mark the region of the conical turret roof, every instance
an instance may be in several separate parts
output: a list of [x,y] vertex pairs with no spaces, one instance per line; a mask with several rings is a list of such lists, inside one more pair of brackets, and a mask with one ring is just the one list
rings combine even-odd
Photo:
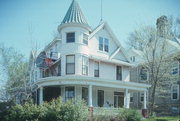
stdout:
[[73,0],[64,18],[61,24],[70,23],[82,24],[83,25],[89,26],[85,18],[85,16],[84,16],[78,3],[76,0]]

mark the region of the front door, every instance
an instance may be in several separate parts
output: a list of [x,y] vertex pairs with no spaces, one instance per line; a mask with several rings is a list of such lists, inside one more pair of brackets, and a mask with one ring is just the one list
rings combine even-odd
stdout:
[[122,92],[114,92],[114,107],[117,108],[121,107],[122,108],[124,104],[124,93]]

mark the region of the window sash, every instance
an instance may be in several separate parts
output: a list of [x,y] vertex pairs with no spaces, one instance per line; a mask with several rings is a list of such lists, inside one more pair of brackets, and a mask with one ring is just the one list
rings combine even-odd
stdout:
[[175,100],[179,99],[178,98],[178,96],[179,92],[178,94],[179,90],[179,85],[173,85],[171,91],[172,95],[172,99]]
[[75,42],[75,33],[73,32],[71,33],[67,33],[66,35],[67,43],[74,42]]
[[88,103],[88,88],[84,87],[82,87],[82,99],[86,101],[87,105]]
[[99,62],[95,62],[94,65],[94,77],[99,77]]
[[65,100],[70,100],[74,98],[75,98],[75,88],[73,87],[65,87]]
[[102,90],[98,90],[98,105],[99,107],[103,107],[104,103],[104,91]]
[[122,80],[122,67],[120,66],[116,66],[116,79],[118,80]]
[[146,68],[145,70],[144,66],[142,69],[141,67],[140,74],[140,79],[143,80],[147,80],[148,78],[148,72]]
[[66,58],[66,74],[75,74],[75,56],[73,55],[67,55]]
[[86,56],[82,56],[82,74],[84,75],[88,75],[88,66],[89,62],[87,61],[89,61],[87,57]]
[[105,38],[104,41],[104,51],[108,52],[109,50],[109,40]]
[[101,37],[99,37],[99,50],[103,51],[103,38]]
[[87,34],[83,34],[83,43],[87,45],[88,45],[88,35]]

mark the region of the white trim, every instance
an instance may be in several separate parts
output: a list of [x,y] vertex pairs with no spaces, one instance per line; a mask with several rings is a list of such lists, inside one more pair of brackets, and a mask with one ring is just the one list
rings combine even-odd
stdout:
[[121,48],[120,47],[116,49],[115,52],[113,52],[109,58],[110,59],[111,59],[119,52]]
[[44,84],[44,86],[53,85],[64,85],[62,84],[71,85],[69,84],[74,85],[87,85],[91,84],[97,86],[105,87],[116,88],[127,88],[132,90],[141,91],[148,90],[146,89],[152,86],[147,84],[142,84],[134,82],[127,82],[123,81],[111,80],[100,78],[91,77],[77,76],[73,75],[69,75],[67,76],[62,76],[42,78],[35,83],[35,84],[43,86]]
[[[171,100],[179,100],[179,85],[177,84],[173,84],[171,87]],[[173,99],[173,87],[176,86],[177,86],[177,99]]]
[[122,65],[127,66],[133,67],[134,65],[124,61],[116,60],[118,59],[113,59],[109,60],[108,58],[101,57],[90,55],[89,58],[95,60],[104,62],[109,63]]

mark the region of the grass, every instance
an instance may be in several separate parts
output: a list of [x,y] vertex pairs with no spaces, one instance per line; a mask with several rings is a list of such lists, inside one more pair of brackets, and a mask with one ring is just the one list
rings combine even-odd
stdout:
[[165,119],[163,120],[162,121],[180,121],[180,116],[176,116],[178,117],[161,117],[149,118],[142,121],[160,121],[162,120],[157,120],[160,119]]

